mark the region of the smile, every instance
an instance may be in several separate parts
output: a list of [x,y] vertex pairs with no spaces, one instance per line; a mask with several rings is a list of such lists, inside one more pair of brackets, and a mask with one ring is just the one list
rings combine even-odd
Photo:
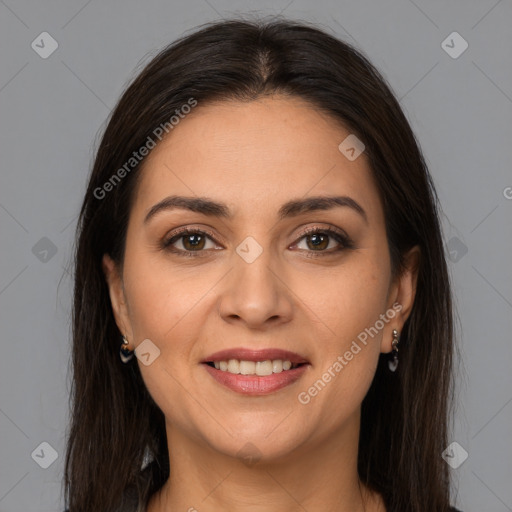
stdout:
[[297,368],[301,364],[306,364],[304,363],[293,363],[289,360],[283,360],[279,359],[254,362],[254,361],[232,359],[223,361],[208,362],[207,364],[219,370],[234,374],[266,376]]
[[305,358],[295,353],[278,349],[256,350],[239,348],[221,351],[210,355],[202,361],[202,365],[209,374],[216,382],[233,391],[248,395],[262,395],[275,392],[297,381],[307,370],[311,365]]

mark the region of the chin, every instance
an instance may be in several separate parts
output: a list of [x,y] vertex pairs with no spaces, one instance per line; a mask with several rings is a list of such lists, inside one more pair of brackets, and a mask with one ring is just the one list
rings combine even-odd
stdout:
[[274,463],[286,458],[310,437],[304,430],[297,430],[297,421],[287,423],[286,414],[280,416],[279,421],[262,421],[261,416],[259,420],[255,419],[249,424],[231,423],[233,424],[224,423],[228,433],[221,428],[212,431],[203,433],[203,438],[212,449],[227,456],[241,460],[245,463]]

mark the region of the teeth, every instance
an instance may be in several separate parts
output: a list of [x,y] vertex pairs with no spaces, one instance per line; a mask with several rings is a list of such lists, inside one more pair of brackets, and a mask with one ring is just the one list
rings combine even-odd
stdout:
[[258,376],[264,376],[271,375],[273,372],[273,365],[272,361],[268,360],[264,361],[255,363],[255,371]]
[[292,365],[291,361],[287,360],[267,360],[258,362],[242,360],[231,359],[227,361],[218,361],[214,362],[214,368],[234,374],[266,376],[288,370],[298,365]]
[[272,361],[272,363],[273,368],[272,369],[273,373],[279,373],[283,371],[283,361],[281,360],[276,360]]
[[241,360],[239,365],[240,373],[243,375],[252,375],[256,373],[256,363],[252,361],[245,361]]
[[232,359],[228,361],[228,364],[227,371],[234,374],[239,374],[240,372],[240,363],[238,360]]

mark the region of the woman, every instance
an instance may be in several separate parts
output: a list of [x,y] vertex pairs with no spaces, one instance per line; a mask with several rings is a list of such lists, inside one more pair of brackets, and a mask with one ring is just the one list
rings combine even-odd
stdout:
[[73,404],[65,471],[66,501],[69,511],[294,511],[299,510],[445,512],[450,509],[449,470],[440,455],[448,444],[453,338],[450,290],[433,184],[409,124],[384,79],[357,50],[312,26],[286,21],[263,22],[223,21],[203,28],[162,50],[128,87],[113,112],[98,150],[78,224],[73,325]]

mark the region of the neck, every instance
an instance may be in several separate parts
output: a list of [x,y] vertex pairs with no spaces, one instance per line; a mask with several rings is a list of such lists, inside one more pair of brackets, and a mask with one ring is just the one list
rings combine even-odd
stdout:
[[359,420],[345,426],[344,431],[330,436],[330,440],[310,446],[299,447],[285,456],[272,460],[256,459],[243,461],[214,450],[207,444],[199,443],[182,432],[168,425],[167,430],[171,472],[169,478],[162,488],[151,498],[147,512],[169,512],[180,511],[215,512],[219,510],[226,512],[294,512],[306,510],[310,512],[378,512],[385,511],[381,498],[363,485],[359,480],[357,469],[357,454],[359,431]]

